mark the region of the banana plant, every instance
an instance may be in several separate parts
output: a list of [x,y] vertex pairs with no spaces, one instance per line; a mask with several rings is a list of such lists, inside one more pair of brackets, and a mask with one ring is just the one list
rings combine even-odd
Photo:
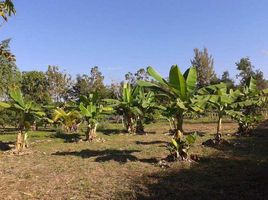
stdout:
[[201,96],[198,97],[203,97],[207,100],[208,104],[212,106],[216,111],[218,114],[217,130],[215,140],[216,142],[220,142],[222,137],[221,131],[222,127],[222,119],[224,115],[230,115],[233,111],[233,106],[236,101],[241,94],[239,90],[237,90],[233,91],[232,89],[228,90],[226,85],[225,83],[221,83],[219,84],[211,85],[203,88],[198,91],[198,92]]
[[263,117],[260,112],[267,99],[266,93],[268,93],[268,89],[262,90],[258,90],[256,85],[256,81],[255,79],[251,77],[247,83],[242,89],[241,95],[239,97],[235,103],[233,104],[234,110],[233,112],[230,112],[231,117],[237,121],[239,125],[238,132],[238,133],[243,135],[250,134],[254,128],[263,118]]
[[99,103],[98,96],[98,94],[96,93],[92,93],[94,94],[90,94],[87,98],[86,96],[81,96],[80,99],[81,103],[80,101],[79,107],[80,113],[85,121],[87,122],[87,129],[85,134],[86,136],[86,140],[88,141],[92,141],[96,136],[96,132],[97,126],[99,122],[104,115],[108,114],[113,110],[111,107],[105,106]]
[[131,87],[130,83],[124,83],[122,89],[122,93],[119,99],[106,99],[105,101],[111,105],[117,113],[118,114],[123,116],[123,119],[124,125],[128,133],[136,134],[137,122],[137,118],[138,116],[142,116],[143,114],[140,108],[139,109],[139,104],[137,99],[138,91],[139,93],[138,87]]
[[155,94],[153,91],[145,92],[144,88],[140,87],[137,87],[138,92],[136,97],[137,101],[137,106],[142,113],[142,115],[138,115],[137,118],[137,133],[145,133],[144,128],[144,123],[145,119],[150,120],[150,119],[154,113],[155,109],[159,109],[163,110],[164,108],[157,103]]
[[164,94],[168,97],[169,101],[166,111],[169,113],[168,116],[173,119],[174,131],[176,135],[182,137],[183,131],[183,122],[184,116],[187,112],[191,111],[195,111],[197,112],[202,111],[201,104],[199,106],[198,102],[193,102],[194,97],[197,89],[197,72],[195,67],[191,67],[186,70],[183,75],[177,65],[173,65],[170,69],[169,76],[167,80],[161,77],[161,75],[151,67],[147,67],[147,73],[156,80],[156,83],[142,81],[138,81],[139,86],[148,87],[159,92]]
[[80,118],[80,113],[77,111],[76,110],[66,111],[62,108],[57,107],[54,111],[53,116],[53,122],[56,122],[61,124],[63,128],[63,130],[67,132],[67,133],[71,132],[73,126],[77,124],[77,122]]
[[188,151],[191,145],[195,142],[197,137],[197,133],[193,133],[186,136],[176,138],[172,138],[170,143],[169,143],[167,147],[170,152],[170,155],[167,157],[171,159],[170,160],[174,161],[179,159],[180,160],[187,160],[189,157]]
[[41,110],[41,108],[36,105],[33,101],[28,101],[24,98],[20,89],[12,89],[9,94],[11,99],[11,102],[7,103],[3,102],[0,102],[0,107],[13,110],[16,112],[19,120],[18,125],[19,123],[18,129],[18,133],[16,143],[16,149],[18,152],[23,150],[26,147],[28,147],[28,132],[35,120],[40,119],[45,117],[45,113]]

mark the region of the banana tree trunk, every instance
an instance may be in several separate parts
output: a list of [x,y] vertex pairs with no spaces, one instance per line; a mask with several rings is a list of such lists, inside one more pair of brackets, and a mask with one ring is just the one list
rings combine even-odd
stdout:
[[137,121],[137,128],[136,129],[137,133],[144,134],[145,133],[144,128],[143,121],[143,117],[139,117]]
[[95,139],[96,137],[97,122],[96,124],[92,124],[88,125],[88,126],[86,134],[86,141],[91,141]]
[[218,143],[221,139],[221,135],[222,137],[221,133],[222,123],[222,117],[220,114],[218,119],[217,126],[217,131],[215,139]]
[[17,135],[16,142],[16,151],[20,152],[21,150],[22,152],[24,145],[23,144],[23,140],[24,136],[23,138],[23,132],[20,130]]
[[177,124],[175,132],[175,137],[180,138],[182,138],[183,134],[183,113],[179,113],[176,117]]
[[135,134],[136,134],[136,131],[135,122],[134,118],[130,116],[126,116],[125,123],[126,128],[128,133]]
[[29,146],[28,141],[28,134],[25,132],[24,134],[23,130],[20,130],[17,135],[15,149],[16,147],[16,151],[19,152],[23,151],[25,148]]

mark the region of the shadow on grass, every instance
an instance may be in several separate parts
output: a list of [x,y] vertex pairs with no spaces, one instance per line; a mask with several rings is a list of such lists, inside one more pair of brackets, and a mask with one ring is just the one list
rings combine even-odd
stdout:
[[98,129],[98,132],[102,132],[104,135],[108,135],[123,134],[127,134],[127,133],[124,129],[112,128],[110,129]]
[[190,132],[185,132],[182,134],[187,135],[188,135],[196,133],[199,137],[202,137],[206,135],[207,133],[208,132],[198,131],[188,131]]
[[138,145],[147,145],[162,144],[168,144],[168,142],[159,140],[155,140],[157,141],[142,142],[144,141],[136,141],[135,143]]
[[[109,137],[109,135],[124,134],[131,134],[129,133],[124,129],[114,128],[110,128],[108,129],[98,129],[98,132],[100,132],[104,134],[104,135],[108,135]],[[136,133],[136,135],[141,135],[152,134],[156,134],[156,132],[154,131],[146,131],[143,133]]]
[[[240,160],[220,158],[208,158],[198,164],[194,164],[190,169],[180,169],[182,170],[174,169],[168,170],[161,173],[154,173],[143,177],[135,182],[133,187],[134,189],[134,193],[130,194],[133,198],[131,199],[160,199],[171,200],[178,199],[176,200],[209,199],[235,200],[244,199],[248,200],[257,199],[268,199],[268,183],[267,162],[257,163],[251,160]],[[126,194],[123,195],[127,198]]]
[[87,158],[96,157],[95,160],[96,162],[100,162],[115,161],[120,163],[124,163],[132,161],[137,161],[142,162],[149,163],[153,164],[158,162],[158,160],[154,158],[144,159],[138,159],[136,156],[132,155],[133,153],[140,152],[139,150],[116,150],[112,149],[102,150],[93,150],[88,149],[80,151],[64,152],[57,152],[52,154],[52,155],[63,156],[76,156],[84,158]]
[[52,155],[67,156],[78,156],[84,158],[96,157],[95,160],[97,162],[103,162],[113,160],[118,162],[123,163],[130,161],[135,161],[139,160],[133,155],[130,154],[137,152],[141,152],[137,150],[109,150],[111,149],[105,150],[91,150],[87,149],[85,150],[69,152],[57,152],[52,154]]
[[258,127],[255,131],[254,136],[248,137],[238,137],[231,141],[233,145],[214,155],[202,158],[200,162],[191,164],[189,168],[182,167],[181,163],[176,163],[173,167],[160,173],[151,173],[143,176],[135,180],[132,187],[133,191],[129,192],[119,193],[118,196],[123,196],[127,199],[145,199],[186,200],[198,199],[235,200],[261,200],[268,199],[268,161],[267,157],[268,153],[268,121],[263,125]]
[[146,131],[143,133],[139,133],[141,134],[137,133],[139,135],[153,134],[156,134],[156,131]]
[[268,154],[268,147],[267,149],[268,143],[268,120],[267,120],[262,123],[254,130],[252,135],[248,136],[237,136],[233,139],[223,142],[223,144],[215,145],[211,146],[211,147],[225,152],[231,154],[229,155],[238,156],[254,156],[258,157],[267,156]]
[[0,141],[0,151],[7,151],[12,149],[11,144],[12,146],[15,145],[15,142],[4,142]]
[[[217,119],[215,120],[201,121],[203,120],[193,120],[189,119],[187,120],[186,118],[185,123],[186,124],[216,124],[218,120]],[[231,120],[223,120],[223,123],[235,123]]]
[[53,138],[58,138],[63,139],[65,143],[70,143],[80,141],[78,140],[83,139],[80,137],[82,136],[77,133],[69,133],[67,134],[65,133],[58,132],[48,137]]

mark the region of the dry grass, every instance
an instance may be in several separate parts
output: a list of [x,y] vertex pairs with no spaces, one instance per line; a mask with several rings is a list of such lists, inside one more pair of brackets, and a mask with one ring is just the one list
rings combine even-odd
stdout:
[[[264,129],[260,129],[261,136],[238,138],[232,135],[236,129],[236,124],[230,123],[224,124],[224,137],[233,144],[216,148],[203,147],[200,143],[212,137],[216,129],[215,124],[206,123],[200,124],[185,124],[186,132],[199,131],[199,137],[191,152],[201,156],[201,161],[197,163],[174,163],[167,169],[160,168],[157,163],[161,159],[166,157],[168,153],[165,146],[171,137],[163,134],[169,129],[166,123],[156,123],[146,127],[148,135],[127,135],[121,133],[119,125],[108,124],[107,128],[101,130],[98,134],[103,140],[90,143],[84,142],[71,142],[75,138],[83,137],[83,135],[75,134],[71,135],[57,134],[53,132],[40,132],[30,133],[31,143],[29,154],[17,156],[4,153],[4,151],[0,151],[0,199],[77,199],[81,200],[88,199],[262,199],[267,198],[267,162],[267,138]],[[13,134],[0,136],[0,140],[6,141],[15,139]]]

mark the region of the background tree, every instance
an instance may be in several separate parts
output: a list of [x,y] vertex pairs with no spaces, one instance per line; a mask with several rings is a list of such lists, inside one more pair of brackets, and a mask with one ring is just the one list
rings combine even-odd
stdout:
[[147,72],[144,68],[140,68],[137,72],[133,74],[134,73],[129,72],[126,74],[125,75],[125,80],[131,84],[133,86],[137,85],[137,82],[138,80],[149,81],[149,76]]
[[23,72],[22,75],[21,87],[22,91],[24,94],[26,99],[31,100],[39,104],[43,104],[44,105],[49,103],[50,101],[51,103],[51,98],[49,92],[49,85],[48,81],[44,72],[38,71],[31,71],[27,72]]
[[48,69],[46,73],[47,80],[49,93],[54,102],[62,102],[66,99],[72,83],[71,78],[71,76],[66,73],[60,71],[58,66],[48,66]]
[[237,69],[238,71],[239,69],[239,75],[238,73],[237,78],[240,78],[240,85],[241,87],[245,85],[250,79],[252,77],[256,80],[256,84],[258,89],[263,89],[268,87],[267,82],[264,78],[263,76],[263,72],[259,70],[254,70],[255,67],[252,64],[248,56],[244,58],[241,58],[239,62],[236,63]]
[[226,84],[227,88],[234,88],[235,84],[234,85],[234,80],[230,78],[229,71],[225,70],[227,71],[224,71],[219,81],[220,82],[222,82]]
[[10,41],[10,39],[9,39],[2,41],[0,44],[0,97],[2,100],[6,100],[8,96],[8,89],[12,87],[19,87],[20,75],[20,73],[16,65],[15,61],[16,61],[15,57],[10,51],[9,45]]
[[98,92],[100,96],[105,95],[101,93],[105,93],[106,88],[105,88],[104,84],[103,80],[104,82],[104,76],[102,74],[99,70],[98,66],[93,66],[95,67],[91,68],[89,80],[90,80],[91,92],[91,93]]
[[258,70],[255,71],[255,73],[253,77],[256,81],[257,88],[260,90],[262,90],[266,88],[268,88],[268,80],[265,79],[262,71],[258,69]]
[[241,85],[245,85],[250,78],[251,77],[254,75],[254,71],[253,70],[254,66],[252,65],[250,60],[249,57],[244,57],[246,58],[241,58],[239,62],[235,63],[237,67],[237,70],[239,70],[239,75],[238,73],[237,78],[240,78],[240,83]]
[[109,87],[108,88],[108,92],[109,90],[107,98],[114,99],[118,99],[120,97],[122,89],[123,83],[122,81],[121,83],[119,82],[112,81]]
[[211,54],[210,56],[207,48],[204,48],[203,51],[202,51],[197,48],[195,48],[194,51],[194,57],[191,61],[192,66],[196,67],[197,73],[197,84],[199,88],[205,86],[206,86],[217,81],[217,78],[214,69],[214,60]]
[[100,71],[99,70],[97,66],[94,66],[96,67],[91,68],[90,75],[82,74],[84,75],[78,75],[76,79],[76,81],[73,87],[73,96],[77,99],[82,95],[87,96],[91,93],[93,93],[97,91],[99,94],[99,98],[103,98],[107,96],[108,95],[108,91],[104,84],[104,77]]
[[72,94],[73,92],[72,96],[76,99],[78,99],[80,95],[85,95],[86,97],[89,93],[90,95],[90,80],[88,76],[89,75],[84,74],[82,75],[77,75],[76,80],[72,89]]

